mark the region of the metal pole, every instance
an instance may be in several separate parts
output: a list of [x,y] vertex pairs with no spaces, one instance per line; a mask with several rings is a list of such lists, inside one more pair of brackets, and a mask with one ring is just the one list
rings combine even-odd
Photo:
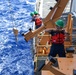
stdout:
[[71,13],[73,2],[73,0],[71,0],[70,10],[70,14]]

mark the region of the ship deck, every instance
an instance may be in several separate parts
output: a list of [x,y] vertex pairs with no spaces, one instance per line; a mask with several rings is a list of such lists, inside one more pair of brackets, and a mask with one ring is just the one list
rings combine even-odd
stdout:
[[[36,5],[36,10],[38,10],[42,18],[45,18],[49,12],[50,10],[51,5],[53,7],[55,5],[56,2],[54,0],[48,0],[48,1],[47,0],[39,0],[38,2],[36,2],[38,4]],[[47,57],[47,55],[46,56],[43,55],[43,56],[38,56],[38,57],[37,56],[35,60],[37,60],[37,62],[35,62],[35,66],[37,67],[35,73],[34,73],[35,75],[41,75],[41,71],[38,70],[41,68],[42,65],[43,65]],[[76,45],[76,39],[75,39],[76,38],[76,35],[75,34],[76,34],[76,23],[75,23],[76,22],[76,17],[74,15],[72,16],[73,17],[74,21],[73,21],[73,33],[72,34],[73,37],[72,37],[72,45],[75,49],[76,50],[75,45]],[[65,9],[64,13],[62,14],[61,19],[63,19],[65,21],[65,25],[67,23],[67,17],[69,13],[72,13],[70,12],[70,2],[71,2],[71,0],[69,2],[67,8]],[[42,7],[39,9],[39,7]],[[37,43],[37,41],[34,42]],[[42,2],[42,5],[41,2]],[[35,49],[37,49],[35,48]],[[76,51],[75,52],[76,53]],[[74,36],[73,35],[74,35]],[[36,51],[35,51],[36,52]]]

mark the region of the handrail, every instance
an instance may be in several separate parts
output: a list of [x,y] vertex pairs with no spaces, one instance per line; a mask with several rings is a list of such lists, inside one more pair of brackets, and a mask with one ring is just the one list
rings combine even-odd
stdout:
[[[35,46],[40,47],[44,47],[45,46],[46,48],[46,45],[38,45],[38,44]],[[66,46],[71,46],[76,47],[76,45],[63,45]],[[51,45],[48,45],[49,48]]]
[[[68,35],[71,36],[76,37],[76,34],[72,34]],[[40,36],[52,36],[50,35],[37,35]]]

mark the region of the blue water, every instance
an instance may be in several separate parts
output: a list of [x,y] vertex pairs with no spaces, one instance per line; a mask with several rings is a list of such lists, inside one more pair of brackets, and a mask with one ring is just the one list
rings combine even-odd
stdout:
[[[31,40],[27,42],[25,41],[23,35],[22,37],[21,33],[26,32],[27,32],[29,28],[33,28],[33,23],[30,22],[31,20],[30,12],[34,11],[35,7],[35,0],[0,0],[0,75],[34,75],[33,70],[34,72],[33,68],[34,66],[32,56],[32,49],[31,51],[32,45],[32,40]],[[18,29],[19,33],[18,34],[18,39],[16,42],[15,37],[15,36],[13,32],[13,29],[14,27]]]

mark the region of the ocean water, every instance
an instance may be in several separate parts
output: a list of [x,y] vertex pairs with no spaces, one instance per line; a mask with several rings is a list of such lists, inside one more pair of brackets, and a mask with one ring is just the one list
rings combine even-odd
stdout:
[[[34,66],[32,56],[33,56],[32,53],[32,49],[31,51],[32,45],[32,39],[27,42],[25,41],[23,35],[22,37],[21,33],[26,32],[30,29],[28,28],[33,28],[33,23],[31,23],[31,19],[30,12],[34,11],[35,7],[35,0],[0,0],[0,75],[34,75],[33,68]],[[13,28],[17,28],[18,32],[17,40],[16,41],[15,36],[13,32]]]

